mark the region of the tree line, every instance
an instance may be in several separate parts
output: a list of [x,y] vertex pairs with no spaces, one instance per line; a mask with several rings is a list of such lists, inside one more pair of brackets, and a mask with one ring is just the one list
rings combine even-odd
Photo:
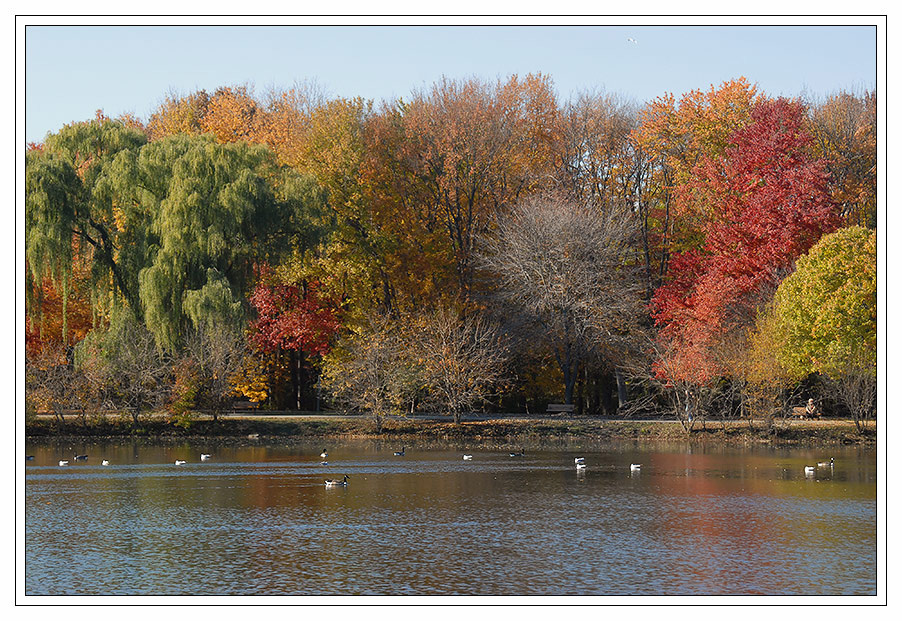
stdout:
[[166,97],[149,119],[97,117],[64,127],[26,150],[26,393],[30,412],[120,410],[133,414],[166,409],[177,423],[201,408],[217,415],[239,400],[270,409],[340,408],[368,413],[375,418],[420,410],[443,412],[456,420],[474,407],[523,412],[559,400],[590,416],[670,412],[689,429],[705,417],[774,419],[808,394],[862,422],[876,414],[876,93],[839,93],[818,100],[771,98],[742,78],[676,97],[669,93],[641,106],[612,94],[588,92],[560,101],[549,76],[530,75],[494,81],[445,79],[393,102],[328,97],[307,83],[257,96],[246,85]]

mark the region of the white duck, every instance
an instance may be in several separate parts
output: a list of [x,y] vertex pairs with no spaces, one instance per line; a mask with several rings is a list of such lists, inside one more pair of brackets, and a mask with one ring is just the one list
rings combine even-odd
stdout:
[[187,463],[185,460],[180,460],[176,459],[174,463],[176,465],[183,465]]

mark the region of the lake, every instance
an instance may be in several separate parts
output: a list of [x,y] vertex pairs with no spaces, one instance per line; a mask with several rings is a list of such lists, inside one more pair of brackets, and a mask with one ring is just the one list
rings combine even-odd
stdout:
[[[877,574],[877,450],[852,447],[816,450],[625,444],[526,447],[523,457],[510,457],[511,447],[426,444],[406,447],[404,457],[392,454],[401,447],[373,441],[328,442],[328,465],[320,465],[320,444],[225,446],[197,444],[157,445],[118,443],[72,445],[28,444],[25,471],[25,595],[876,595]],[[803,468],[834,456],[836,462],[807,476]],[[323,480],[349,477],[348,487],[326,488]],[[576,470],[574,458],[585,457],[586,469]],[[74,461],[77,453],[89,454],[88,461]]]

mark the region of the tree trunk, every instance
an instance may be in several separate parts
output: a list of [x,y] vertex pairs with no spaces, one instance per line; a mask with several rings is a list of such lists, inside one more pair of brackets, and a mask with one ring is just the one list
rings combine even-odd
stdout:
[[599,383],[601,402],[602,408],[605,416],[611,416],[616,414],[617,408],[616,402],[614,395],[616,384],[613,373],[609,370],[605,370],[600,373],[599,378]]
[[573,411],[574,414],[581,415],[584,413],[585,395],[586,389],[590,379],[588,378],[589,372],[584,364],[581,373],[578,374],[578,378],[576,382],[576,407]]
[[296,372],[297,382],[295,385],[295,395],[297,399],[297,409],[301,410],[301,392],[304,390],[302,385],[304,376],[304,352],[297,350],[295,353],[295,363],[297,366],[297,374]]
[[617,384],[618,398],[618,410],[622,409],[626,406],[628,399],[625,380],[619,368],[615,368],[615,376]]
[[569,405],[574,403],[573,402],[574,389],[576,380],[576,374],[569,367],[565,367],[564,369],[565,394],[564,399],[564,403]]
[[298,351],[291,349],[293,350],[289,350],[289,371],[291,387],[289,399],[291,409],[300,410],[299,395],[299,385],[300,379],[299,375],[300,367],[299,369]]

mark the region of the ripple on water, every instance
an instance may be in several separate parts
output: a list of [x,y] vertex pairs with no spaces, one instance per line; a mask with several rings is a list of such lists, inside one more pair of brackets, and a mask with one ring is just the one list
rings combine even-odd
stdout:
[[[216,461],[175,467],[158,461],[169,456],[153,453],[156,463],[62,469],[40,465],[26,469],[26,591],[30,594],[463,594],[467,595],[848,594],[876,592],[876,492],[870,457],[856,464],[857,474],[816,482],[775,477],[786,455],[704,455],[581,451],[590,467],[577,475],[571,453],[537,452],[515,461],[502,452],[477,454],[465,463],[458,452],[412,450],[402,459],[349,446],[330,449],[329,466],[279,455],[280,462],[242,460],[240,451],[220,451]],[[321,481],[349,474],[350,487],[327,491]],[[628,463],[644,463],[640,476],[630,476]],[[37,454],[49,464],[54,456]]]

